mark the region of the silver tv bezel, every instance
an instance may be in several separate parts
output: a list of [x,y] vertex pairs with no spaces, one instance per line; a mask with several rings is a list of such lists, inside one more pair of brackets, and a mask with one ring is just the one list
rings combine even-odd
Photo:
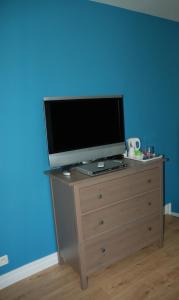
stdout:
[[[75,164],[79,164],[85,161],[91,161],[121,154],[124,154],[125,150],[125,140],[124,142],[104,145],[93,147],[87,148],[83,148],[75,150],[67,151],[58,153],[50,154],[49,155],[49,162],[50,168],[57,168],[71,165]],[[65,101],[71,100],[82,99],[113,98],[111,99],[118,98],[123,98],[122,94],[117,96],[116,95],[114,96],[103,96],[85,97],[79,96],[81,97],[44,97],[44,102],[46,101],[57,100],[67,100]],[[47,130],[46,131],[46,136],[47,146],[48,148]]]

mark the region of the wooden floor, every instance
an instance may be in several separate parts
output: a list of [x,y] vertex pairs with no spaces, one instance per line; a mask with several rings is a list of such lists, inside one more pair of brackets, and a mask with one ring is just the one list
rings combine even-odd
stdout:
[[160,249],[156,246],[152,246],[144,249],[129,257],[100,272],[89,277],[89,288],[83,292],[80,288],[79,276],[67,265],[59,266],[55,266],[48,269],[31,277],[0,291],[0,300],[59,300],[147,300],[179,300],[179,218],[171,217],[165,217],[165,224],[164,247]]

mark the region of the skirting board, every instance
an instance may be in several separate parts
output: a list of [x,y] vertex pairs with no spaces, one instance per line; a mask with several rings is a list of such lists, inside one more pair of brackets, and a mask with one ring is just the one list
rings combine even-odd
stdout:
[[165,214],[171,215],[171,203],[169,203],[165,205],[164,208],[164,214],[167,215]]
[[5,274],[0,276],[0,290],[19,281],[37,273],[46,269],[54,265],[58,264],[58,256],[56,252],[55,253],[34,261],[16,269]]
[[169,203],[165,205],[164,208],[164,214],[173,215],[171,216],[179,217],[179,213],[176,213],[172,211],[172,208],[171,203]]

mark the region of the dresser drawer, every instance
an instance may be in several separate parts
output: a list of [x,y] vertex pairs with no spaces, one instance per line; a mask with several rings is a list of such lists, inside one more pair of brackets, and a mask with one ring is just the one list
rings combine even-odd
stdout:
[[154,217],[144,221],[137,222],[131,225],[126,226],[122,229],[109,234],[103,235],[99,238],[86,242],[85,247],[85,257],[87,273],[90,274],[90,273],[110,264],[115,261],[124,257],[156,241],[160,239],[160,222],[159,217]]
[[140,218],[154,214],[159,214],[160,210],[160,190],[154,190],[154,191],[124,201],[120,201],[118,204],[99,210],[87,214],[82,217],[83,237],[85,240],[103,232],[112,230],[116,228],[124,225],[139,219]]
[[82,213],[88,212],[88,211],[105,206],[118,201],[123,200],[130,197],[134,197],[136,195],[141,194],[160,187],[160,172],[159,168],[153,168],[153,169],[122,177],[116,179],[86,187],[80,189],[80,201],[81,209]]

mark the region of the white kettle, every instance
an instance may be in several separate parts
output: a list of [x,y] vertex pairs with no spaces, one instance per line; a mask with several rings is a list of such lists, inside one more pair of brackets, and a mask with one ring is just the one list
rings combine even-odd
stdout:
[[135,152],[136,150],[140,150],[141,144],[140,139],[138,138],[129,138],[127,141],[128,157],[132,158],[135,157]]

